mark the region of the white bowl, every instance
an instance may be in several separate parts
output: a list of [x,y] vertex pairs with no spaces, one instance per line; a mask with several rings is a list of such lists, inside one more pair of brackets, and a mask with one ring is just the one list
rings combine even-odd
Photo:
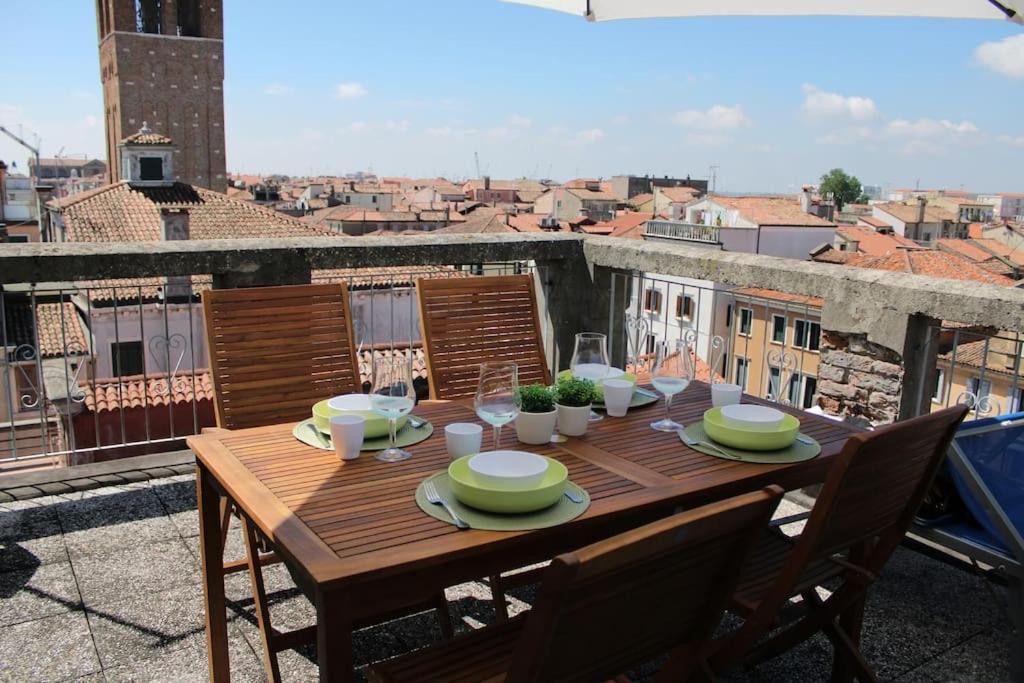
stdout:
[[536,487],[543,479],[548,467],[548,461],[541,456],[526,452],[516,451],[492,451],[478,454],[469,459],[468,466],[473,475],[481,485],[491,488],[516,491],[526,490]]
[[358,393],[351,393],[342,395],[336,396],[328,400],[328,407],[337,411],[368,411],[372,410],[369,395]]
[[727,424],[736,428],[748,430],[755,430],[759,429],[768,430],[776,428],[782,424],[785,414],[781,411],[766,406],[747,404],[736,404],[721,406],[721,415]]

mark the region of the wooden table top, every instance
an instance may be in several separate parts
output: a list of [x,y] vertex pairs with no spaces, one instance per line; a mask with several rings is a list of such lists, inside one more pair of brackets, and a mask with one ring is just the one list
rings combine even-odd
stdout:
[[[413,500],[417,485],[427,476],[448,466],[443,426],[456,421],[479,422],[469,405],[453,403],[418,406],[413,413],[434,423],[435,432],[430,438],[409,448],[414,457],[399,463],[378,462],[369,452],[356,461],[341,462],[333,452],[312,448],[293,438],[292,423],[189,438],[195,456],[243,511],[280,550],[318,584],[336,585],[409,572],[462,556],[466,557],[516,548],[516,539],[530,541],[552,534],[562,535],[653,505],[694,505],[776,483],[790,489],[822,481],[829,463],[856,429],[848,425],[786,408],[801,418],[802,430],[822,443],[822,455],[807,462],[777,465],[750,464],[711,457],[686,447],[675,434],[651,431],[649,423],[663,416],[663,403],[632,411],[624,418],[608,418],[590,425],[587,435],[559,444],[526,447],[517,443],[513,424],[503,429],[502,447],[527,449],[562,461],[568,467],[570,479],[590,492],[593,504],[584,515],[569,523],[548,529],[520,532],[461,531],[422,512]],[[672,418],[685,424],[697,420],[710,405],[709,386],[696,381],[673,401]],[[485,445],[492,435],[485,429]],[[749,397],[749,402],[768,403]]]

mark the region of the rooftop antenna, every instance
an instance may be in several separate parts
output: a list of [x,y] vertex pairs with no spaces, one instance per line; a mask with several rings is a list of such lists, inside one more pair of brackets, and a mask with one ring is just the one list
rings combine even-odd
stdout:
[[711,191],[713,194],[716,190],[717,180],[717,170],[721,167],[718,165],[710,165],[709,168],[709,173],[711,176]]

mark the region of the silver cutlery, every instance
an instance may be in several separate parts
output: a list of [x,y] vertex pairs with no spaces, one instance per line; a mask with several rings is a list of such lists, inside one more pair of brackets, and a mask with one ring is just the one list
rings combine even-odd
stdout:
[[408,420],[411,425],[413,429],[419,429],[429,423],[427,421],[422,419],[411,415],[408,415]]
[[573,489],[566,487],[564,491],[565,497],[572,502],[577,504],[581,504],[585,502],[583,497],[580,495]]
[[316,436],[317,441],[321,444],[322,447],[328,449],[332,448],[331,441],[312,423],[307,423],[306,425]]
[[680,439],[687,445],[691,447],[697,446],[701,446],[712,450],[726,458],[736,460],[743,460],[740,456],[722,449],[718,446],[710,441],[697,439],[690,436],[682,430],[678,430],[677,433]]
[[423,485],[424,493],[427,499],[431,504],[443,506],[448,513],[452,518],[456,526],[461,530],[471,529],[470,525],[460,518],[448,502],[440,495],[432,481],[428,480]]
[[816,441],[810,437],[800,434],[796,435],[796,440],[804,444],[809,445],[816,445]]
[[635,393],[648,398],[652,398],[657,399],[658,395],[653,392],[643,388],[637,387],[635,389]]

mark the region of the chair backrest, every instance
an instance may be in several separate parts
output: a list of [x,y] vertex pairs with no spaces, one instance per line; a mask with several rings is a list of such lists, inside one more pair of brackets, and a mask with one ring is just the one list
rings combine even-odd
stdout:
[[773,487],[678,514],[573,552],[556,557],[544,574],[535,605],[528,616],[506,680],[510,683],[541,681],[594,681],[608,679],[667,651],[702,646],[712,635],[731,595],[747,552],[759,534],[763,534],[782,494],[782,488]]
[[326,284],[210,290],[202,294],[218,427],[235,429],[301,420],[310,417],[312,404],[338,394],[361,391],[362,387],[353,339],[346,284]]
[[421,332],[424,346],[431,398],[449,400],[473,396],[477,388],[480,363],[490,361],[510,361],[518,363],[519,384],[552,383],[544,352],[533,279],[532,275],[517,275],[440,279],[425,278],[417,280]]
[[954,407],[890,425],[868,433],[857,434],[850,438],[831,467],[794,554],[794,563],[828,556],[864,541],[878,540],[872,570],[880,569],[907,530],[931,483],[967,410],[963,405]]

